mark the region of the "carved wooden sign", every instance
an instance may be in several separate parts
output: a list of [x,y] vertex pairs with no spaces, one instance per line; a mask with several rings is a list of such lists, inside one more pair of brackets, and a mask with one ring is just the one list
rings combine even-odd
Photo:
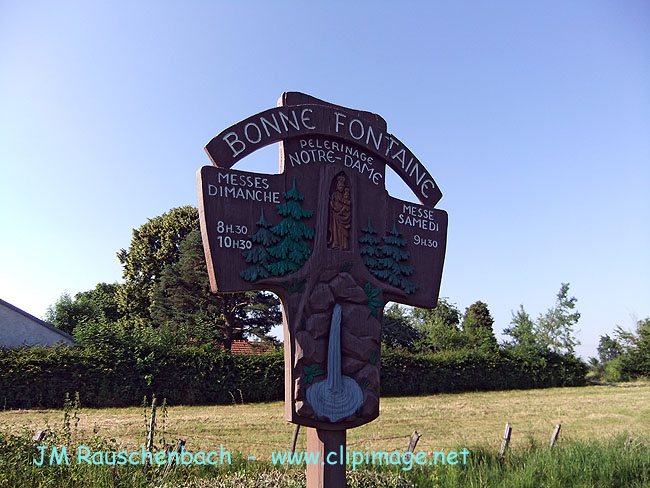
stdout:
[[[207,144],[206,150],[215,166],[203,166],[197,173],[200,220],[212,291],[217,292],[271,290],[279,296],[283,305],[285,353],[285,416],[290,422],[326,430],[342,430],[362,425],[378,417],[379,405],[381,319],[384,305],[390,301],[426,308],[436,307],[446,247],[447,212],[433,207],[443,195],[431,175],[403,143],[387,131],[386,122],[378,115],[337,106],[301,93],[291,92],[282,95],[277,107],[257,114],[224,130]],[[280,142],[280,174],[261,174],[229,169],[239,160],[259,148],[275,142]],[[392,198],[385,189],[385,166],[393,168],[423,204],[416,204]]]

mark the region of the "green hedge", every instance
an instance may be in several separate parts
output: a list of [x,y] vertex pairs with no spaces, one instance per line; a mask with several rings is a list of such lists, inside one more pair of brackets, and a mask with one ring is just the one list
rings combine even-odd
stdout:
[[516,350],[504,350],[488,353],[472,350],[464,350],[432,354],[406,354],[400,351],[389,351],[382,352],[381,391],[382,396],[399,396],[466,391],[524,389],[569,386],[584,386],[586,382],[587,365],[578,359],[549,352],[538,352],[534,355],[520,352]]
[[61,407],[66,393],[79,392],[83,405],[90,407],[118,407],[139,405],[145,395],[166,398],[169,404],[192,404],[231,403],[234,395],[236,399],[251,402],[276,400],[282,398],[284,375],[282,352],[259,356],[238,356],[222,351],[198,347],[191,347],[157,355],[152,351],[142,359],[114,352],[60,347],[0,350],[0,403],[8,408]]
[[[234,400],[249,402],[280,400],[284,394],[284,360],[281,352],[255,356],[236,355],[206,347],[190,347],[173,350],[142,350],[139,358],[133,351],[120,351],[112,349],[60,348],[29,348],[13,350],[0,350],[0,404],[7,408],[61,408],[66,393],[79,392],[83,404],[88,407],[118,407],[139,405],[145,395],[166,398],[169,404],[228,404]],[[384,397],[460,391],[517,389],[584,385],[587,366],[575,358],[549,353],[528,355],[506,350],[492,353],[473,351],[415,355],[406,352],[385,350],[382,354],[381,393]]]

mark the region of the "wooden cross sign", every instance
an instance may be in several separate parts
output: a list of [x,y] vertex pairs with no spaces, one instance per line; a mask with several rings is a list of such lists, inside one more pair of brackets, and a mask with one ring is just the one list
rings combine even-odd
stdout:
[[[432,309],[437,304],[446,246],[447,212],[433,207],[443,195],[427,170],[400,140],[388,132],[386,122],[378,115],[333,105],[302,93],[291,92],[283,94],[276,107],[252,116],[224,130],[207,144],[206,150],[214,165],[202,167],[197,174],[200,221],[212,292],[272,291],[278,295],[283,306],[285,366],[285,417],[290,422],[327,431],[341,431],[370,422],[379,414],[381,323],[384,305],[389,301]],[[254,173],[230,169],[236,162],[257,149],[278,141],[280,148],[280,174]],[[386,165],[393,169],[417,196],[421,205],[392,198],[385,189]]]

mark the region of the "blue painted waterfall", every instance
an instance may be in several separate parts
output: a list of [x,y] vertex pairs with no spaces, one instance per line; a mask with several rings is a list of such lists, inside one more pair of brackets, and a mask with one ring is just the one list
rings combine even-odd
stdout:
[[307,399],[318,416],[328,417],[331,422],[336,422],[355,413],[363,402],[363,393],[357,382],[347,376],[343,376],[341,370],[341,304],[336,304],[333,311],[329,336],[327,371],[327,377],[322,381],[311,386],[306,393]]

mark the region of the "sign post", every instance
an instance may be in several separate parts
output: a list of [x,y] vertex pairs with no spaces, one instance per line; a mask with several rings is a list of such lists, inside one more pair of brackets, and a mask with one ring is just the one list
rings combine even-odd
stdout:
[[[207,144],[206,150],[214,166],[203,166],[197,173],[200,223],[212,292],[232,292],[270,290],[279,296],[283,308],[285,372],[285,419],[308,428],[308,450],[319,452],[323,464],[307,466],[307,487],[345,487],[345,450],[345,430],[373,421],[379,414],[381,320],[385,303],[391,301],[430,309],[437,304],[446,246],[447,212],[433,207],[443,197],[435,181],[421,163],[401,141],[387,131],[386,122],[378,115],[337,106],[299,92],[284,93],[276,107],[252,116],[224,130]],[[280,174],[252,173],[230,169],[236,162],[256,150],[274,142],[280,142]],[[385,166],[392,168],[415,194],[422,204],[396,200],[385,191]]]

